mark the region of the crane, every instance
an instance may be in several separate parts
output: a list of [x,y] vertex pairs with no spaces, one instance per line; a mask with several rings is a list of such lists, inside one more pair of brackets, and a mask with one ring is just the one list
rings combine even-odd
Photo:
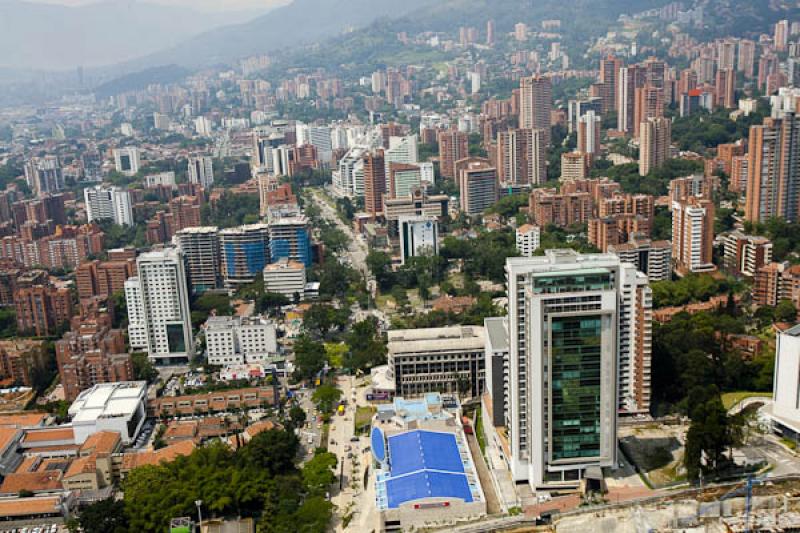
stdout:
[[696,519],[701,518],[713,505],[731,498],[738,497],[745,494],[745,507],[746,531],[750,533],[750,517],[752,505],[752,489],[754,485],[763,483],[766,479],[766,475],[759,477],[755,477],[750,473],[744,485],[732,489],[727,493],[713,503],[709,503],[705,505],[701,504],[698,508]]

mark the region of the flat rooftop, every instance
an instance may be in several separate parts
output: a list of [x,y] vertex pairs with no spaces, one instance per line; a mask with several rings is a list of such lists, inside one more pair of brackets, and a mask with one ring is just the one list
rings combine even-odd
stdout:
[[106,417],[126,416],[134,413],[141,399],[146,398],[147,382],[142,381],[138,382],[124,382],[101,384],[82,392],[69,408],[69,412],[73,422],[89,422]]
[[388,348],[390,353],[404,353],[451,349],[483,349],[485,342],[485,334],[483,326],[452,326],[452,327],[398,330],[388,331]]

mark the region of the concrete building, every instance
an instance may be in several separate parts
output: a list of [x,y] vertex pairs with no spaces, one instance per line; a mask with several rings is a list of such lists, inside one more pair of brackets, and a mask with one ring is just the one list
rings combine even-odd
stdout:
[[200,294],[209,290],[214,290],[222,287],[222,275],[219,230],[215,225],[211,227],[200,227],[188,228],[178,231],[174,237],[174,241],[183,254],[186,261],[186,267],[190,289],[193,294]]
[[541,227],[529,224],[526,224],[516,229],[516,247],[521,257],[533,257],[535,252],[539,249],[541,241]]
[[547,156],[546,145],[541,130],[520,129],[499,132],[497,136],[497,166],[499,182],[503,185],[541,184],[547,180],[547,172],[546,168]]
[[254,282],[258,275],[269,262],[270,240],[270,227],[266,224],[252,224],[234,228],[230,228],[219,231],[219,245],[223,280],[226,288],[232,288]]
[[413,164],[419,163],[418,148],[419,136],[415,134],[408,136],[392,136],[389,140],[389,147],[385,152],[385,157],[386,163]]
[[796,141],[800,133],[800,115],[792,111],[783,113],[781,118],[765,118],[762,126],[751,126],[748,147],[748,166],[749,172],[746,190],[745,217],[750,222],[765,222],[772,218],[780,218],[790,222],[798,222],[798,211],[800,207],[800,145]]
[[71,319],[73,312],[72,295],[69,289],[65,287],[56,287],[47,282],[45,283],[19,286],[14,295],[14,301],[16,313],[17,329],[20,334],[41,337],[45,337],[53,335],[65,324]]
[[188,178],[190,183],[201,185],[206,190],[210,189],[214,182],[213,162],[213,158],[209,156],[195,156],[188,159]]
[[134,221],[129,191],[113,186],[107,187],[99,186],[84,189],[84,198],[86,206],[87,219],[88,223],[97,220],[112,220],[115,224],[131,226],[134,225]]
[[485,348],[485,385],[484,404],[492,422],[495,427],[510,427],[509,415],[510,411],[510,370],[507,317],[503,317],[485,318],[484,323],[486,339]]
[[116,172],[117,172],[130,177],[138,173],[140,168],[140,156],[138,148],[134,147],[126,147],[124,148],[118,148],[113,151]]
[[794,441],[800,438],[800,406],[797,401],[800,396],[800,324],[778,334],[776,338],[776,353],[773,386],[773,405],[765,408],[773,423],[773,429],[784,437]]
[[457,161],[469,157],[469,137],[467,133],[455,130],[441,131],[438,136],[440,174],[442,178],[456,179],[456,170],[455,166]]
[[552,107],[552,86],[550,78],[537,75],[520,79],[520,109],[519,126],[524,129],[538,130],[542,131],[544,146],[550,145],[550,119]]
[[403,216],[432,216],[442,221],[448,216],[449,196],[445,195],[429,195],[422,187],[412,189],[408,195],[395,198],[386,198],[384,202],[385,216],[389,233],[393,237],[399,235],[399,218]]
[[576,180],[584,180],[588,178],[589,170],[589,158],[586,153],[577,151],[566,152],[561,155],[561,172],[560,181],[564,182]]
[[460,197],[460,209],[468,215],[478,215],[495,203],[498,197],[498,186],[496,169],[490,163],[488,159],[480,158],[465,158],[456,163],[457,182],[459,187]]
[[600,156],[601,152],[600,138],[602,118],[592,110],[590,110],[578,119],[577,138],[577,150],[588,155],[590,159],[595,160]]
[[394,399],[393,403],[380,405],[370,432],[370,442],[374,468],[375,500],[379,516],[378,530],[389,532],[424,530],[433,527],[447,527],[457,523],[477,520],[486,515],[486,501],[459,417],[459,404],[453,399],[433,393],[420,400]]
[[650,282],[671,280],[672,270],[672,244],[668,241],[653,241],[648,238],[635,236],[626,243],[608,246],[608,252],[620,257],[620,261],[633,264],[638,271],[645,274]]
[[713,263],[713,252],[715,209],[713,201],[698,197],[690,196],[684,200],[672,201],[672,253],[675,269],[680,275],[715,271],[716,267]]
[[383,198],[387,191],[386,166],[383,150],[379,150],[375,153],[369,153],[364,156],[364,200],[365,212],[374,218],[383,213]]
[[384,198],[382,203],[385,204],[387,198],[407,197],[414,190],[422,186],[422,174],[420,166],[413,164],[390,163],[388,167],[388,193]]
[[534,489],[575,488],[591,468],[615,467],[617,450],[617,412],[648,412],[650,400],[651,292],[645,275],[612,254],[580,254],[571,250],[548,250],[543,258],[509,258],[506,265],[509,301],[507,326],[509,374],[508,398],[502,400],[508,404],[508,461],[514,481],[527,481]]
[[389,377],[394,380],[396,394],[405,397],[413,397],[432,392],[445,392],[470,397],[479,396],[484,390],[484,361],[485,338],[483,326],[455,326],[441,328],[429,328],[406,330],[393,330],[388,332],[388,353]]
[[275,324],[261,316],[250,317],[228,316],[208,317],[204,327],[208,362],[212,365],[223,365],[253,363],[266,363],[271,356],[277,355],[278,349]]
[[46,156],[42,157],[34,157],[24,165],[24,171],[27,184],[38,198],[46,194],[58,192],[64,188],[64,181],[63,172],[59,161],[56,156]]
[[439,235],[438,222],[436,217],[425,216],[421,217],[399,217],[399,224],[401,259],[402,265],[409,259],[413,257],[431,255],[438,255],[439,249]]
[[535,224],[541,227],[545,227],[551,224],[561,227],[567,227],[573,224],[586,224],[592,215],[592,198],[589,192],[560,193],[555,189],[534,189],[531,194],[529,202],[529,211]]
[[129,339],[131,347],[145,349],[152,362],[167,364],[186,363],[194,356],[194,346],[184,259],[182,252],[175,248],[169,248],[142,254],[137,259],[138,276],[128,279],[125,283],[125,289],[129,322]]
[[143,381],[98,384],[82,392],[69,408],[68,412],[74,433],[74,444],[83,444],[92,434],[102,431],[113,431],[119,433],[123,443],[130,444],[136,439],[146,418],[147,384]]
[[641,126],[639,169],[640,176],[646,176],[654,169],[665,163],[670,157],[671,135],[671,120],[664,118],[648,118]]
[[80,300],[98,296],[107,297],[119,291],[124,291],[124,284],[126,280],[136,274],[136,268],[135,259],[104,261],[95,260],[82,262],[75,271],[75,282]]
[[299,298],[303,297],[306,285],[306,270],[304,264],[284,258],[276,262],[265,266],[263,270],[264,290],[271,293],[281,294],[293,302],[296,294]]
[[725,235],[723,255],[723,266],[731,273],[735,275],[743,275],[749,277],[754,277],[759,268],[772,262],[772,256],[773,244],[769,239],[759,236],[747,235],[737,230]]
[[305,215],[297,213],[287,216],[282,216],[269,221],[269,249],[271,262],[276,262],[284,258],[298,262],[309,268],[312,262],[311,239],[309,221]]

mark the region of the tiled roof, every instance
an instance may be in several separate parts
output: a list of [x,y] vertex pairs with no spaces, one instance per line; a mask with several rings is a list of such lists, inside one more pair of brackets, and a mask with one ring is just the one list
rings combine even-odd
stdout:
[[47,415],[46,413],[20,413],[16,414],[0,415],[0,427],[28,427],[41,425],[44,420],[46,419]]
[[65,479],[78,475],[96,472],[96,456],[91,455],[84,457],[80,457],[74,460],[66,472],[64,476]]
[[62,488],[61,479],[63,475],[61,471],[55,470],[39,472],[14,473],[6,476],[0,488],[0,493],[5,494],[16,494],[23,490],[36,491],[54,491]]
[[0,451],[4,451],[7,447],[13,440],[16,436],[20,430],[13,428],[0,428]]
[[33,515],[56,514],[61,514],[60,501],[60,497],[35,497],[33,498],[17,498],[5,500],[0,500],[0,517],[26,516]]
[[116,451],[121,441],[120,435],[118,432],[108,431],[102,431],[90,435],[80,448],[80,453],[109,454]]
[[23,438],[23,442],[29,443],[34,442],[61,441],[74,441],[74,430],[70,427],[66,427],[64,428],[58,428],[28,431]]
[[195,449],[195,445],[193,441],[183,441],[156,451],[143,452],[139,453],[128,453],[123,456],[123,470],[128,471],[141,466],[148,465],[157,465],[162,462],[168,462],[173,460],[180,456],[189,455]]

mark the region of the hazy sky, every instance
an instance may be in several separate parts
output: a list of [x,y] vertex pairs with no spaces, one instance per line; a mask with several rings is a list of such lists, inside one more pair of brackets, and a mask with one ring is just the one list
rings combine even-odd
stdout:
[[[236,10],[265,10],[282,5],[290,3],[292,0],[135,0],[144,3],[150,3],[175,6],[190,7],[199,10],[215,11]],[[25,0],[30,2],[56,4],[72,6],[82,6],[97,3],[101,3],[106,0]]]

